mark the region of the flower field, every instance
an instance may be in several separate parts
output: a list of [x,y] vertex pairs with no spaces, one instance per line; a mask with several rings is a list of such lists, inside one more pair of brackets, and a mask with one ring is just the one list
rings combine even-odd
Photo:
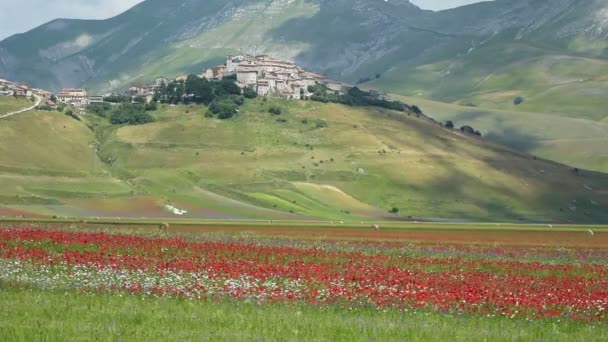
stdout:
[[[0,228],[0,287],[5,288],[33,288],[37,290],[129,295],[153,298],[176,298],[204,302],[239,301],[264,305],[280,303],[351,309],[394,310],[401,312],[420,312],[493,318],[500,317],[530,321],[550,320],[602,324],[608,322],[608,250],[605,233],[591,237],[582,232],[572,233],[583,241],[574,247],[568,233],[547,233],[547,244],[538,239],[533,246],[527,240],[517,244],[517,233],[509,232],[491,242],[475,238],[483,233],[428,233],[434,239],[412,240],[382,236],[382,231],[376,238],[340,239],[339,229],[331,238],[323,239],[250,233],[246,234],[207,232],[160,237],[140,234],[112,234],[104,232],[45,229],[19,226]],[[354,231],[367,235],[375,232],[343,229],[344,235],[351,237]]]

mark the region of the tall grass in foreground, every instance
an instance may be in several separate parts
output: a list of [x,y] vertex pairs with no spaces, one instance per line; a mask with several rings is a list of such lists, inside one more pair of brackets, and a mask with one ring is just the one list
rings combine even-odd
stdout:
[[557,320],[528,321],[523,319],[495,318],[468,316],[453,316],[421,311],[414,312],[382,311],[371,309],[348,309],[333,307],[315,307],[297,304],[260,305],[243,302],[226,301],[221,303],[185,300],[177,298],[157,299],[117,294],[87,294],[75,292],[47,292],[40,290],[10,288],[0,284],[0,341],[89,341],[93,340],[112,341],[207,341],[307,341],[311,340],[330,341],[570,341],[608,341],[608,324],[591,325],[574,322],[561,322]]

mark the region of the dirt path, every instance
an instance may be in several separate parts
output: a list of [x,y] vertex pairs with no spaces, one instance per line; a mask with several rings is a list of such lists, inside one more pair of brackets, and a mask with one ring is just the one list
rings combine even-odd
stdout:
[[8,117],[19,114],[25,112],[29,111],[35,108],[41,103],[42,100],[43,99],[35,95],[34,96],[36,99],[36,101],[34,105],[30,107],[22,109],[21,110],[6,114],[0,115],[0,119]]

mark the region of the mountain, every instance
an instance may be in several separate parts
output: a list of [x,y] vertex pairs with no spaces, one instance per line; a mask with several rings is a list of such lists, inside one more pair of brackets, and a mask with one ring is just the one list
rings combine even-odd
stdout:
[[[105,119],[89,113],[79,121],[58,112],[28,112],[3,121],[0,130],[0,215],[158,218],[171,217],[221,219],[319,219],[351,221],[414,219],[587,223],[608,222],[608,175],[580,170],[530,156],[455,130],[449,130],[427,118],[373,107],[352,107],[314,102],[258,98],[246,101],[237,117],[226,121],[205,117],[206,108],[201,106],[161,106],[153,112],[156,122],[137,126],[113,126]],[[267,111],[275,106],[283,109],[280,116],[271,115]],[[187,211],[184,216],[173,215],[173,208]],[[400,216],[388,213],[393,208],[399,208]],[[22,139],[23,135],[37,139]]]
[[[240,50],[271,53],[280,57],[294,58],[300,64],[348,81],[384,73],[395,68],[415,67],[466,56],[476,51],[506,44],[532,45],[536,49],[567,51],[589,57],[602,58],[607,57],[608,7],[602,0],[581,1],[577,0],[502,0],[487,2],[439,12],[423,11],[406,0],[182,0],[169,1],[147,0],[119,16],[106,20],[74,20],[58,19],[26,33],[13,36],[0,43],[0,76],[26,81],[54,89],[66,86],[90,85],[100,90],[111,89],[141,78],[153,78],[157,72],[166,74],[195,71],[216,62],[226,54]],[[520,60],[536,52],[523,49],[528,54],[512,53]],[[493,62],[498,65],[510,57],[506,56]],[[400,74],[391,72],[393,79]]]
[[[142,78],[152,78],[158,74],[172,76],[180,72],[197,71],[224,58],[226,54],[243,49],[249,52],[271,52],[279,57],[298,58],[305,66],[314,64],[316,69],[329,71],[340,70],[341,75],[350,75],[349,69],[356,71],[365,58],[376,60],[375,56],[356,56],[376,46],[382,50],[388,47],[376,38],[385,34],[387,43],[393,42],[402,29],[401,18],[416,17],[421,11],[407,1],[394,1],[346,0],[336,1],[314,0],[187,0],[173,1],[149,0],[118,16],[104,21],[58,19],[24,34],[13,36],[0,43],[0,75],[13,79],[18,79],[53,89],[68,86],[88,85],[101,91],[124,85],[130,81]],[[323,53],[319,52],[320,46],[332,48]],[[378,58],[386,53],[377,51]],[[350,60],[350,54],[355,55],[356,60]]]
[[419,61],[404,61],[391,67],[383,79],[375,81],[373,85],[407,95],[419,95],[436,100],[505,109],[513,109],[513,98],[521,95],[526,101],[515,110],[530,112],[548,112],[560,115],[602,121],[606,116],[604,108],[608,101],[603,95],[608,88],[608,4],[604,1],[582,1],[572,0],[550,1],[529,1],[519,0],[481,3],[438,13],[436,30],[445,33],[472,34],[458,54],[438,55]]

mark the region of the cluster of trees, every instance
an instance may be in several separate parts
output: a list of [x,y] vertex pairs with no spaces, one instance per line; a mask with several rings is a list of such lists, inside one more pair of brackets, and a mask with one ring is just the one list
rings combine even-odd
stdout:
[[96,115],[101,117],[105,117],[107,116],[107,112],[111,110],[113,108],[112,107],[111,103],[107,102],[102,102],[104,103],[94,103],[89,105],[88,110],[90,112]]
[[216,116],[220,119],[227,119],[231,118],[236,115],[240,106],[244,104],[245,100],[244,96],[238,95],[226,95],[215,98],[209,105],[209,112],[208,116]]
[[173,81],[168,84],[163,84],[155,96],[154,100],[162,103],[173,104],[177,104],[181,103],[186,104],[195,103],[209,106],[209,110],[212,115],[217,115],[218,118],[225,119],[233,117],[238,111],[238,107],[243,104],[245,98],[254,98],[258,95],[255,90],[251,88],[246,88],[242,93],[234,77],[225,78],[219,81],[200,78],[195,75],[189,75],[185,81]]
[[116,108],[112,113],[110,118],[110,122],[115,125],[129,124],[130,125],[136,125],[149,123],[154,121],[154,119],[146,110],[146,106],[142,104],[137,104],[123,103]]
[[130,96],[122,95],[113,95],[109,96],[106,96],[102,99],[106,102],[113,103],[129,103],[131,102],[131,98]]
[[[467,125],[465,126],[460,127],[460,131],[466,134],[474,135],[482,137],[482,133],[478,130],[476,130],[472,127]],[[455,127],[455,123],[454,125],[453,121],[450,120],[445,122],[444,126],[449,129],[454,129]]]
[[347,93],[343,95],[332,91],[322,84],[316,84],[316,85],[308,87],[308,91],[314,95],[309,96],[311,100],[321,102],[328,103],[328,102],[344,104],[350,106],[375,106],[403,112],[411,111],[417,114],[422,114],[422,111],[416,106],[411,106],[399,101],[391,101],[377,97],[374,93],[364,91],[356,87],[349,89]]

